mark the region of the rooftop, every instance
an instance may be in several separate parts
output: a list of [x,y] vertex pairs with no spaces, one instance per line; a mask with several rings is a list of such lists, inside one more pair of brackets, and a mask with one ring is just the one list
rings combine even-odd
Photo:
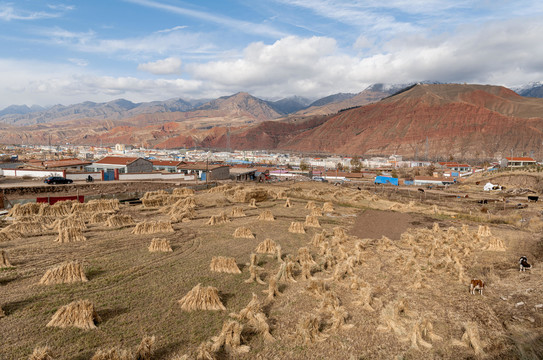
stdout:
[[123,157],[107,156],[93,163],[97,164],[101,164],[118,165],[127,165],[141,158],[137,157]]

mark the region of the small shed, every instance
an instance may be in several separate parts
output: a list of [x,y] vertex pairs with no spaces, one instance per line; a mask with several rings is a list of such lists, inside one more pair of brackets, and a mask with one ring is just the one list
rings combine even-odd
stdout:
[[229,169],[230,175],[230,179],[237,181],[252,181],[255,179],[256,175],[257,169],[253,168],[243,168],[233,167]]
[[230,175],[230,167],[226,165],[220,164],[194,163],[187,163],[177,167],[178,171],[187,175],[197,175],[198,179],[203,180],[207,180],[211,181],[216,180],[225,180],[229,179]]

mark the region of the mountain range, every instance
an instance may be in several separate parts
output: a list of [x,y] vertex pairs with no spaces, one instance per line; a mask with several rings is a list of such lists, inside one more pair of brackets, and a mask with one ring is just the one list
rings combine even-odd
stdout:
[[[368,155],[382,155],[397,154],[419,158],[491,159],[497,156],[537,154],[542,150],[543,120],[543,99],[524,97],[507,88],[487,85],[443,84],[435,82],[425,82],[407,86],[373,85],[358,94],[338,94],[311,102],[307,99],[295,97],[272,102],[259,99],[246,93],[239,93],[209,101],[191,103],[182,99],[136,104],[122,99],[102,104],[88,102],[68,107],[57,107],[18,115],[10,114],[1,116],[22,119],[0,124],[0,142],[26,144],[69,143],[85,145],[110,145],[122,143],[148,147],[167,148],[197,147],[223,149],[263,149],[305,152]],[[63,116],[53,118],[53,111],[59,111]],[[154,109],[153,113],[146,113],[144,109]]]

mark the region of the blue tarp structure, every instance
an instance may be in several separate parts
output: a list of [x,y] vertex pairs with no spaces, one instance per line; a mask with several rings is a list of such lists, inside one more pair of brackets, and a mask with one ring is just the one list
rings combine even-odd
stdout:
[[404,183],[406,185],[414,185],[414,181],[412,180],[405,180]]
[[389,184],[393,185],[398,186],[399,184],[398,178],[389,177],[383,176],[376,176],[375,180],[374,181],[375,184]]
[[454,177],[459,177],[459,172],[451,172],[451,175]]

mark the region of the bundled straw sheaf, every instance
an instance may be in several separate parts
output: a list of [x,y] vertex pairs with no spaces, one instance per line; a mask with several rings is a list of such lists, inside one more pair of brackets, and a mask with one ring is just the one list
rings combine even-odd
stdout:
[[333,212],[334,211],[333,204],[330,202],[325,202],[323,205],[322,211],[325,213]]
[[259,221],[275,221],[275,219],[273,214],[270,210],[266,210],[261,213],[260,214],[258,218]]
[[270,328],[267,322],[267,318],[262,309],[262,305],[258,299],[257,295],[253,293],[252,295],[252,299],[245,308],[238,313],[231,313],[230,316],[238,320],[242,320],[247,321],[250,328],[263,336],[265,342],[271,342],[276,341],[270,333]]
[[285,203],[284,206],[284,207],[288,208],[292,207],[292,202],[291,204],[290,198],[287,198]]
[[8,226],[0,231],[0,242],[9,241],[16,239],[19,239],[22,235],[22,234],[16,231],[11,231]]
[[6,232],[12,232],[17,233],[23,235],[29,235],[42,234],[47,231],[47,229],[42,221],[33,221],[31,222],[15,222],[9,225],[1,231]]
[[246,227],[245,227],[241,226],[243,227],[238,227],[235,231],[233,235],[236,238],[244,238],[251,239],[255,238],[255,237],[252,231]]
[[61,219],[57,219],[52,225],[52,229],[59,231],[64,228],[77,228],[81,230],[86,230],[87,228],[85,221],[79,218],[72,216],[71,216]]
[[310,216],[317,217],[321,217],[323,216],[322,209],[318,207],[316,207],[312,209],[311,210]]
[[212,257],[210,265],[210,270],[214,272],[220,272],[237,274],[241,273],[241,271],[236,263],[236,259],[232,257],[227,257],[219,256],[217,257]]
[[107,220],[113,213],[109,212],[97,212],[99,213],[92,214],[90,218],[89,219],[89,224],[94,224],[105,223]]
[[96,328],[96,323],[101,322],[100,318],[95,310],[93,303],[88,300],[78,300],[62,307],[54,314],[50,322],[45,326],[50,327],[59,327],[63,328],[68,327],[75,327],[86,330]]
[[189,189],[189,188],[184,187],[182,188],[177,188],[173,190],[172,194],[178,196],[191,196],[195,194],[195,192],[193,189]]
[[210,286],[206,287],[202,287],[200,283],[191,290],[180,300],[178,302],[180,305],[182,310],[186,311],[203,310],[226,310],[219,297],[218,290],[217,288]]
[[28,360],[53,360],[55,359],[53,351],[50,346],[40,346],[35,348],[34,347],[33,353],[29,356]]
[[307,215],[306,218],[304,225],[305,226],[309,227],[313,227],[320,228],[321,226],[317,218],[318,217]]
[[320,332],[321,323],[321,319],[315,315],[309,314],[301,319],[296,328],[296,335],[298,340],[301,340],[302,343],[307,345],[318,342],[326,340],[328,336]]
[[12,266],[9,259],[7,252],[4,250],[0,250],[0,268],[7,268]]
[[120,203],[118,199],[103,199],[99,200],[92,200],[87,203],[73,203],[71,211],[73,213],[83,213],[88,212],[93,213],[119,210]]
[[133,225],[135,222],[131,215],[125,215],[119,214],[117,215],[113,215],[107,218],[106,223],[107,227],[121,227],[126,226]]
[[218,336],[213,337],[212,340],[211,351],[214,353],[218,353],[222,350],[234,357],[237,355],[249,352],[250,347],[246,345],[241,345],[241,334],[243,330],[243,325],[236,321],[228,320],[223,323],[223,326],[221,332]]
[[317,207],[314,201],[308,201],[307,205],[306,203],[305,209],[310,209],[310,210],[315,208]]
[[230,217],[235,218],[241,217],[245,217],[246,216],[243,210],[243,208],[236,206],[232,208],[230,215]]
[[77,202],[69,200],[70,201],[63,201],[57,202],[50,206],[42,206],[39,211],[38,216],[52,216],[54,217],[67,216],[71,213],[72,205]]
[[42,207],[49,206],[50,205],[43,203],[27,203],[22,205],[17,202],[9,211],[7,216],[17,218],[17,217],[26,216],[38,215]]
[[288,231],[292,233],[296,233],[305,234],[304,224],[300,222],[291,222],[291,224],[288,230]]
[[85,274],[82,266],[79,262],[75,261],[68,261],[46,271],[39,283],[45,285],[65,283],[87,282],[88,280]]
[[155,346],[156,340],[155,336],[144,336],[141,342],[135,352],[127,349],[122,349],[119,347],[112,348],[107,350],[103,349],[99,349],[90,360],[151,360],[153,355]]
[[230,222],[230,220],[227,215],[223,212],[220,212],[222,213],[218,215],[214,215],[208,220],[207,225],[218,225]]
[[142,222],[138,223],[134,229],[133,228],[132,234],[145,234],[162,233],[166,233],[175,232],[170,221],[150,221],[148,222]]
[[265,240],[260,243],[257,247],[255,251],[256,253],[265,254],[276,254],[277,250],[277,244],[272,239],[266,238]]
[[64,243],[86,241],[87,239],[82,233],[81,229],[77,228],[62,228],[64,229],[60,229],[58,237],[55,240],[55,242]]
[[169,240],[162,238],[153,238],[150,245],[149,244],[148,250],[151,252],[171,252],[173,251],[171,247],[170,240]]

